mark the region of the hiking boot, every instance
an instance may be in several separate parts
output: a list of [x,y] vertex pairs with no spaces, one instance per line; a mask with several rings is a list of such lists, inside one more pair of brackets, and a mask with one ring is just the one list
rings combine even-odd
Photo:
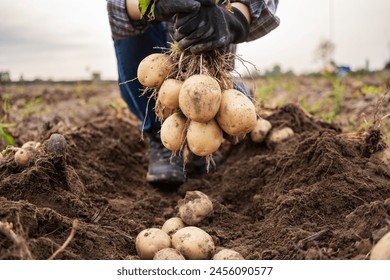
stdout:
[[153,185],[161,187],[170,188],[175,188],[179,186],[185,182],[186,178],[183,167],[183,162],[179,156],[176,156],[171,158],[172,152],[165,148],[162,143],[159,134],[145,134],[147,140],[149,145],[149,165],[147,175],[147,182]]

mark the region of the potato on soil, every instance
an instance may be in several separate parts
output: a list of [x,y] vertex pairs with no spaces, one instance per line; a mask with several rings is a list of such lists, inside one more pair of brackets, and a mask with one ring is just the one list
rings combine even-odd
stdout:
[[211,120],[210,122],[204,123],[193,121],[190,122],[187,132],[187,143],[189,148],[195,155],[200,156],[207,156],[218,150],[223,140],[223,133],[215,120]]
[[178,202],[179,208],[179,216],[185,224],[190,225],[195,225],[202,221],[205,218],[213,213],[213,206],[212,202],[207,195],[199,191],[187,191],[184,198]]
[[388,232],[377,242],[371,251],[370,259],[373,260],[390,260],[390,232]]
[[215,251],[215,246],[212,237],[207,233],[201,229],[193,226],[189,226],[181,229],[176,232],[172,237],[172,244],[173,248],[177,249],[186,259],[193,260],[206,260],[211,259]]
[[16,162],[17,166],[22,167],[26,166],[29,164],[33,157],[32,149],[30,148],[19,148],[16,152],[14,156],[15,164]]
[[162,230],[170,236],[171,236],[178,230],[184,227],[185,227],[185,225],[180,217],[174,217],[172,218],[171,218],[166,221],[165,222],[162,227]]
[[67,145],[65,137],[63,135],[56,133],[55,133],[50,136],[47,146],[47,151],[51,154],[58,155],[56,156],[61,156],[65,154],[66,147]]
[[239,253],[231,249],[224,249],[226,248],[222,249],[215,254],[212,259],[215,260],[244,260],[244,257]]
[[219,109],[221,101],[221,89],[217,81],[213,78],[209,76],[201,74],[197,74],[190,77],[185,80],[181,88],[179,96],[179,107],[186,117],[195,121],[204,123],[209,121],[214,118]]
[[169,74],[173,66],[173,63],[169,55],[160,53],[154,53],[144,58],[140,63],[138,67],[137,74],[138,79],[141,84],[147,87],[154,88],[158,88],[162,84]]
[[169,236],[165,232],[160,229],[156,228],[149,228],[142,231],[137,235],[135,243],[137,252],[140,258],[145,260],[149,259],[153,259],[155,253],[162,249],[171,247],[171,240]]
[[154,257],[153,260],[185,260],[184,256],[177,250],[173,248],[166,248],[157,252]]
[[228,134],[232,136],[237,136],[251,132],[255,128],[257,120],[256,108],[251,100],[242,93],[234,89],[229,89],[222,92],[222,96],[221,101],[220,108],[216,116],[216,120],[223,130]]
[[279,143],[285,140],[286,140],[294,135],[294,131],[289,127],[285,127],[283,128],[271,130],[270,134],[269,135],[269,142],[273,144]]
[[179,113],[175,113],[168,117],[163,123],[161,127],[161,131],[160,136],[163,144],[168,150],[175,151],[179,150],[183,142],[186,135],[185,129],[186,129],[186,118]]
[[259,118],[256,123],[256,125],[252,131],[251,132],[250,137],[251,135],[251,140],[256,143],[260,143],[263,142],[268,134],[272,127],[271,123],[269,121],[262,118]]
[[157,102],[158,101],[164,107],[170,109],[175,109],[179,107],[179,95],[183,82],[179,80],[173,79],[166,79],[162,84],[158,92]]
[[25,143],[24,143],[21,148],[29,148],[36,149],[42,144],[39,142],[33,141],[29,141]]

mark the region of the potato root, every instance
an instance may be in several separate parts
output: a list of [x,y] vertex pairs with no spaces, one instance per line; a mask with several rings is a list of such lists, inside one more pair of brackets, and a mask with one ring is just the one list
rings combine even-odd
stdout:
[[216,116],[216,120],[222,129],[224,131],[231,136],[239,136],[250,132],[254,129],[256,125],[257,119],[256,109],[252,101],[242,93],[234,89],[229,89],[222,92],[220,108]]
[[173,63],[169,55],[160,53],[154,53],[144,58],[140,63],[138,67],[137,73],[137,77],[140,83],[144,86],[152,88],[158,88],[162,84],[169,74],[173,66]]
[[177,231],[172,237],[172,244],[173,248],[177,249],[186,259],[193,260],[206,260],[211,259],[215,251],[215,246],[212,237],[207,233],[201,229],[193,226],[188,226],[190,227],[185,227]]
[[187,191],[184,199],[178,201],[179,209],[179,216],[185,224],[190,225],[195,225],[202,221],[203,219],[207,217],[213,213],[213,206],[212,202],[207,195],[199,191]]
[[262,118],[259,118],[256,123],[256,125],[250,134],[251,138],[252,141],[256,143],[262,143],[265,139],[272,127],[271,123],[269,121]]
[[168,117],[163,123],[161,127],[161,131],[160,135],[162,143],[168,150],[172,151],[176,151],[180,149],[186,135],[186,118],[179,113],[175,113]]
[[190,77],[185,80],[181,88],[179,96],[179,107],[185,116],[190,119],[198,122],[205,123],[213,119],[219,109],[221,101],[221,89],[217,81],[213,78],[207,75],[198,74]]
[[171,239],[165,232],[160,229],[156,228],[149,228],[142,231],[137,235],[135,243],[136,247],[136,251],[140,258],[145,260],[152,259],[156,253],[162,249],[171,247]]
[[189,148],[195,155],[200,156],[207,156],[218,150],[222,143],[223,139],[223,133],[215,120],[211,120],[210,122],[204,123],[193,121],[190,122],[187,132],[187,143]]

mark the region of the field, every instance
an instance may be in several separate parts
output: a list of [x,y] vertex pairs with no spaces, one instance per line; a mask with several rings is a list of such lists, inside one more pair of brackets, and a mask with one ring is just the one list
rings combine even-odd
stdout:
[[[161,227],[165,220],[177,215],[177,202],[190,190],[201,190],[213,200],[214,214],[198,225],[210,234],[218,246],[234,249],[249,259],[368,259],[371,248],[390,228],[390,143],[390,116],[389,71],[342,78],[325,76],[270,77],[246,81],[253,89],[263,116],[271,122],[274,128],[289,126],[296,132],[293,137],[277,145],[266,142],[256,145],[247,137],[241,144],[224,146],[225,161],[209,174],[201,174],[196,170],[188,169],[189,181],[176,190],[162,190],[147,184],[145,179],[147,168],[147,144],[140,138],[139,123],[129,112],[120,98],[116,82],[89,83],[34,83],[1,85],[0,127],[6,132],[0,140],[0,150],[4,150],[5,157],[0,160],[0,259],[49,259],[64,243],[70,235],[75,219],[80,223],[73,230],[74,235],[63,251],[55,255],[55,259],[137,259],[134,240],[140,231],[149,227]],[[30,140],[42,142],[38,155],[25,167],[18,167],[14,161],[14,151],[6,150],[7,140],[17,147]],[[55,156],[47,153],[47,142],[52,133],[60,133],[65,137],[67,144],[65,156]]]

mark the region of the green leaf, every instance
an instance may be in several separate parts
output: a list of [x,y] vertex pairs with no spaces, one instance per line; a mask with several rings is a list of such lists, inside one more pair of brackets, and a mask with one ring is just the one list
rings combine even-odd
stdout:
[[13,145],[14,143],[14,138],[3,129],[0,126],[0,137],[4,139],[5,142],[9,145]]
[[147,10],[149,6],[152,1],[154,2],[154,0],[139,0],[139,6],[141,13],[142,16],[145,16]]

